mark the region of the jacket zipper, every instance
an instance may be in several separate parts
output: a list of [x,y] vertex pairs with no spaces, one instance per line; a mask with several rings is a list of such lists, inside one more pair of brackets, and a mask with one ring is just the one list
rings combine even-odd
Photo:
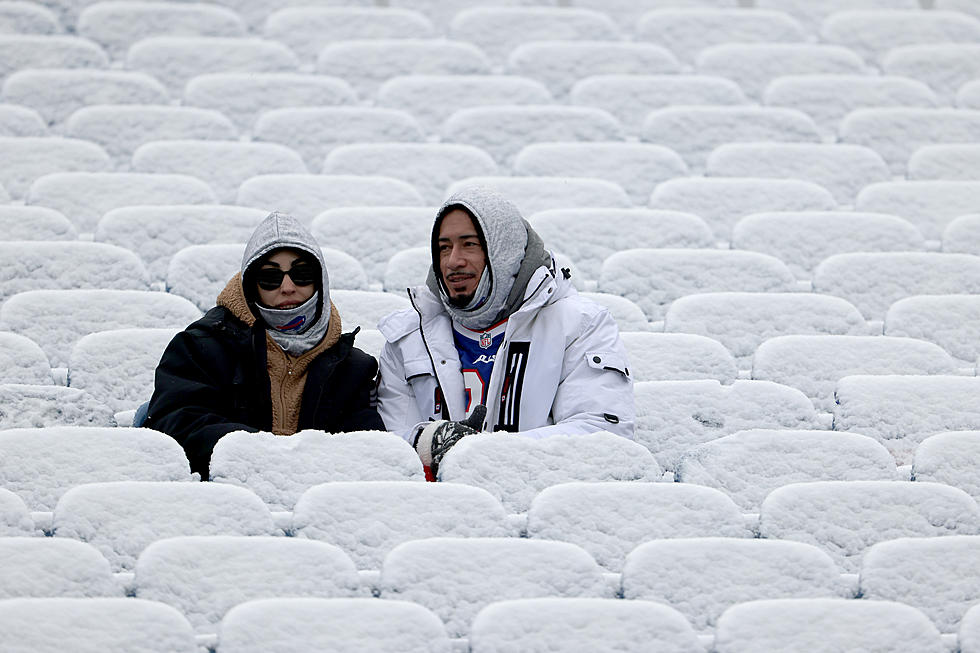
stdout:
[[442,389],[441,381],[431,351],[427,342],[425,333],[422,327],[423,317],[421,310],[417,306],[414,295],[411,289],[407,289],[407,293],[413,308],[419,316],[419,329],[421,338],[433,369],[433,373],[436,380],[438,393],[442,397],[443,409],[448,419],[452,420],[448,402]]

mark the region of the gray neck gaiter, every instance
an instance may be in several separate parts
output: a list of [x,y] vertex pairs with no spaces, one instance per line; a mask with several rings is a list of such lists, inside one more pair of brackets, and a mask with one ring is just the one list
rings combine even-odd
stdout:
[[318,290],[309,300],[297,306],[285,309],[268,308],[256,303],[255,306],[267,327],[267,331],[276,343],[290,355],[297,356],[311,349],[322,339],[328,328],[330,315],[328,306],[319,319],[315,321],[320,294]]

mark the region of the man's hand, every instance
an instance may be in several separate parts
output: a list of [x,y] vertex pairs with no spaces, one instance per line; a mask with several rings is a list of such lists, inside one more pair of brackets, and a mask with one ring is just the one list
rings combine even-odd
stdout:
[[464,436],[478,432],[481,428],[486,415],[486,407],[481,404],[474,408],[470,417],[465,420],[456,422],[443,420],[435,421],[425,425],[420,431],[415,440],[415,448],[425,466],[430,467],[433,477],[437,472],[438,466],[446,452]]

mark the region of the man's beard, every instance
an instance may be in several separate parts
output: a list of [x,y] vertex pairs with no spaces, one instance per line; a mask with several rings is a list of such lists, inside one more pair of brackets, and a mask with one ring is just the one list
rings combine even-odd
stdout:
[[475,293],[468,293],[470,294],[460,295],[448,298],[448,303],[455,308],[462,309],[466,308],[473,300]]

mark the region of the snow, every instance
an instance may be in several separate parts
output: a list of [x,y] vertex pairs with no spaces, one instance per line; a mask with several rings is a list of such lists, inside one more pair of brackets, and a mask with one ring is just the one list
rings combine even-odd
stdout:
[[635,381],[714,379],[724,383],[732,383],[738,375],[735,359],[723,344],[714,339],[690,333],[658,333],[621,331],[621,338],[627,352],[632,375]]
[[[885,73],[917,79],[929,85],[944,104],[952,105],[960,87],[980,75],[980,66],[976,63],[980,55],[980,46],[975,43],[939,44],[913,45],[890,50],[884,59],[882,67]],[[973,28],[980,28],[980,21],[972,18]]]
[[738,5],[737,0],[575,0],[574,4],[578,6],[598,9],[606,12],[628,29],[634,28],[643,18],[646,13],[651,10],[663,10],[670,7],[717,9],[732,8]]
[[[2,537],[0,541],[0,549],[4,563],[0,570],[0,599],[39,597],[78,597],[119,596],[121,593],[113,578],[107,561],[93,546],[78,541],[39,537]],[[4,627],[5,649],[10,642],[8,629]],[[28,621],[34,625],[37,612]],[[9,605],[8,601],[1,601],[0,605]]]
[[212,481],[245,487],[260,497],[274,511],[290,511],[306,490],[321,483],[370,480],[381,481],[402,481],[423,480],[421,462],[404,440],[392,434],[380,432],[359,432],[339,434],[329,434],[319,431],[305,430],[288,437],[280,437],[267,433],[232,432],[221,438],[216,445],[211,459],[210,474]]
[[884,330],[885,335],[918,338],[934,342],[942,347],[953,356],[972,365],[980,354],[980,295],[921,295],[900,300],[891,305],[885,317]]
[[[557,0],[406,0],[387,0],[391,6],[404,8],[421,12],[432,19],[440,29],[445,29],[455,15],[460,11],[481,5],[522,6],[530,5],[553,6],[559,4]],[[352,0],[342,0],[347,3]]]
[[0,383],[9,384],[49,384],[53,382],[51,369],[46,356],[39,346],[27,337],[22,335],[6,332],[0,332]]
[[942,251],[968,253],[980,255],[980,214],[969,214],[951,220],[947,225],[943,233]]
[[358,333],[356,338],[355,347],[376,358],[379,358],[384,345],[387,341],[380,331],[374,328],[368,328],[362,327]]
[[101,172],[110,168],[110,157],[100,146],[90,142],[74,139],[39,137],[29,138],[0,138],[0,146],[6,155],[0,166],[0,182],[12,197],[22,199],[26,194],[32,182],[45,174],[76,171]]
[[392,293],[337,289],[331,291],[331,300],[337,308],[341,316],[345,331],[349,331],[358,326],[362,328],[376,328],[377,323],[385,316],[394,311],[410,308],[411,304],[404,292],[397,294]]
[[641,308],[631,301],[617,295],[594,292],[579,292],[580,296],[601,305],[608,310],[617,324],[621,332],[632,331],[646,331],[652,328]]
[[0,6],[0,32],[7,33],[24,33],[51,34],[60,31],[60,27],[57,17],[46,8],[25,2],[2,2]]
[[939,11],[923,12],[917,9],[904,10],[881,10],[847,11],[834,13],[823,22],[820,35],[822,40],[851,48],[867,61],[879,61],[891,49],[909,45],[950,42],[968,42],[980,39],[980,20],[957,12]]
[[15,205],[0,206],[0,240],[37,240],[44,241],[73,240],[77,239],[78,235],[74,227],[68,219],[60,212],[42,207],[30,207]]
[[968,610],[961,622],[958,637],[961,653],[975,653],[980,650],[980,607],[974,607]]
[[77,389],[58,386],[0,383],[0,405],[5,406],[0,416],[0,430],[5,429],[69,425],[90,426],[115,426],[114,414],[109,407],[98,401],[88,393]]
[[943,10],[958,11],[980,17],[980,9],[970,0],[935,0],[935,8],[938,10]]
[[107,68],[109,62],[105,53],[96,43],[79,37],[58,35],[42,35],[0,34],[0,80],[19,70],[29,68]]
[[0,537],[23,536],[32,536],[35,531],[34,523],[30,513],[23,501],[18,495],[7,489],[0,488]]
[[588,551],[602,567],[614,572],[621,571],[626,557],[635,547],[649,540],[682,537],[752,537],[752,533],[735,504],[723,493],[711,488],[673,483],[579,482],[562,484],[543,489],[534,499],[528,511],[527,530],[529,538],[572,542]]
[[408,288],[425,284],[427,274],[432,264],[432,251],[430,247],[407,248],[396,253],[388,260],[383,279],[383,288],[385,292],[402,293]]
[[976,212],[976,197],[980,189],[980,181],[938,180],[920,181],[893,181],[870,184],[861,191],[857,198],[857,210],[888,213],[900,216],[910,221],[922,232],[926,239],[938,240],[943,230],[953,218]]
[[965,491],[976,499],[980,501],[980,464],[980,431],[943,432],[926,438],[916,449],[913,461],[912,472],[913,480],[944,483],[956,487]]
[[11,104],[0,104],[0,136],[7,137],[32,137],[43,136],[47,134],[47,127],[38,112],[27,107]]
[[968,180],[980,178],[980,144],[944,144],[923,146],[913,153],[908,162],[908,175],[910,179],[926,180],[931,179]]
[[788,13],[816,32],[821,22],[834,13],[846,10],[861,9],[894,10],[899,9],[919,9],[919,4],[917,0],[823,0],[819,3],[815,3],[810,0],[755,0],[755,7],[783,11]]
[[969,108],[980,109],[980,81],[970,81],[962,85],[957,93],[955,105],[964,108]]
[[616,183],[596,178],[553,176],[529,176],[517,177],[495,176],[469,177],[453,183],[446,190],[444,194],[448,197],[471,185],[494,188],[517,206],[523,215],[531,215],[538,212],[551,209],[600,207],[607,208],[630,208],[632,204],[624,189]]
[[570,436],[557,435],[542,439],[516,438],[511,434],[489,433],[468,436],[455,445],[445,457],[439,468],[440,481],[477,486],[491,493],[512,513],[526,512],[536,494],[548,487],[574,481],[657,481],[661,475],[661,469],[648,449],[625,438],[606,432]]

